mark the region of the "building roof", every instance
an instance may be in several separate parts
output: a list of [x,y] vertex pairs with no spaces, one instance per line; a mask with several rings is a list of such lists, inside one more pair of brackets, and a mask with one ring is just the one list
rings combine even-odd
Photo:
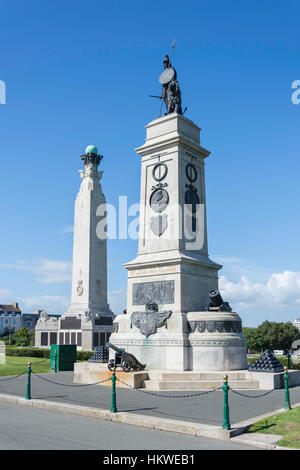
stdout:
[[17,313],[21,313],[21,310],[19,308],[12,304],[8,305],[6,304],[0,304],[0,312],[1,310],[4,311],[13,312]]

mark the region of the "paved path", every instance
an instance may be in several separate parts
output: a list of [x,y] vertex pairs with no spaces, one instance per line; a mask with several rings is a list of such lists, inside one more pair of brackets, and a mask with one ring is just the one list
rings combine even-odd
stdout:
[[114,450],[216,450],[255,450],[254,447],[222,441],[197,437],[187,436],[180,434],[138,427],[90,418],[57,413],[19,405],[0,403],[0,450]]
[[[222,425],[223,413],[223,391],[216,391],[198,397],[186,398],[166,398],[150,395],[134,390],[117,388],[117,403],[118,411],[126,411],[135,413],[214,425]],[[49,383],[33,375],[32,380],[32,398],[37,398],[86,406],[96,407],[109,410],[111,403],[111,387],[103,386],[75,387],[65,387]],[[275,390],[271,394],[257,398],[249,398],[240,396],[229,391],[230,420],[232,424],[284,407],[284,390]],[[26,375],[12,380],[2,381],[4,377],[0,377],[0,392],[24,397],[26,390]],[[49,380],[72,385],[73,372],[61,372],[56,374],[52,373],[40,375]],[[300,386],[290,389],[291,404],[300,402]],[[240,392],[251,396],[264,395],[266,391],[245,390]],[[172,396],[181,396],[187,394],[186,392],[153,392],[159,394],[166,394]],[[191,394],[198,392],[187,392]]]

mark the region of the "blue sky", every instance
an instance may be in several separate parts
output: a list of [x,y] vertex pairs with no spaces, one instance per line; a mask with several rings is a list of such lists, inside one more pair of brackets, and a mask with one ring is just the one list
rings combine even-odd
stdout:
[[[19,301],[23,312],[45,307],[49,313],[62,313],[69,302],[74,200],[80,184],[81,155],[88,144],[95,144],[104,156],[101,166],[104,171],[102,186],[108,202],[117,206],[119,195],[127,195],[129,204],[139,202],[140,172],[139,158],[132,149],[144,143],[146,124],[158,116],[160,103],[147,95],[161,93],[157,77],[161,73],[163,56],[169,52],[172,39],[176,38],[173,62],[178,74],[186,116],[202,128],[202,145],[212,151],[206,165],[206,183],[210,258],[224,265],[219,283],[223,294],[241,316],[245,326],[254,326],[265,320],[288,321],[300,316],[299,205],[299,134],[300,106],[292,103],[292,82],[300,78],[299,3],[295,1],[280,2],[268,1],[127,1],[12,0],[0,3],[0,79],[6,83],[6,105],[0,104],[0,156],[1,160],[0,303]],[[137,240],[108,240],[108,272],[110,304],[115,312],[122,312],[126,295],[126,272],[122,264],[134,258],[137,251]]]

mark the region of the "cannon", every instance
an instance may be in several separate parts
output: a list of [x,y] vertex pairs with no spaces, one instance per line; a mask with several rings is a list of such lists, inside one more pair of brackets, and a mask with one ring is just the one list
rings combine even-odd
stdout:
[[218,290],[211,290],[209,293],[210,301],[209,305],[207,307],[207,311],[224,311],[231,312],[232,310],[228,302],[224,302],[220,293]]
[[131,369],[136,370],[142,370],[146,368],[146,364],[142,364],[137,360],[135,356],[131,354],[126,352],[124,348],[119,348],[108,341],[105,345],[115,351],[115,359],[110,359],[108,363],[108,368],[110,371],[115,370],[116,367],[122,367],[124,372],[129,372]]

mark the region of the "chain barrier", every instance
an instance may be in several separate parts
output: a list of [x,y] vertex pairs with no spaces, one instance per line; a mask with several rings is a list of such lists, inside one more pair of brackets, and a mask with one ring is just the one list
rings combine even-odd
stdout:
[[158,394],[144,390],[140,389],[137,389],[130,385],[124,382],[117,377],[116,376],[116,380],[130,388],[136,391],[150,395],[158,397],[169,398],[189,398],[203,395],[211,393],[216,391],[221,390],[222,387],[220,387],[216,389],[198,393],[186,395],[174,395],[176,396]]
[[84,387],[97,385],[108,381],[112,379],[110,378],[106,379],[101,381],[90,384],[66,384],[60,383],[53,381],[41,376],[33,371],[32,372],[33,374],[39,378],[43,380],[53,384],[62,386],[75,388],[76,387]]
[[14,379],[19,377],[25,374],[26,374],[27,370],[25,370],[25,371],[15,376],[11,377],[11,376],[7,378],[3,379],[1,377],[0,382]]
[[229,388],[229,390],[238,395],[243,396],[249,398],[258,398],[266,396],[270,394],[275,390],[273,389],[271,390],[259,395],[254,396],[241,393],[237,391],[232,389],[233,388]]

